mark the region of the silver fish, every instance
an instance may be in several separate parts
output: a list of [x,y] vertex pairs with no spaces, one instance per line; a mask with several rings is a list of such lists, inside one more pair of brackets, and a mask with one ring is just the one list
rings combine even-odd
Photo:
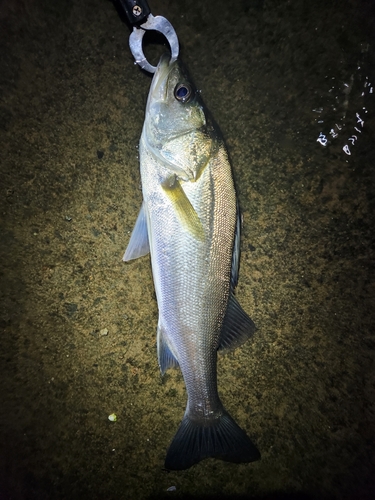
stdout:
[[153,78],[146,108],[146,115],[140,142],[140,163],[143,197],[143,203],[123,259],[127,261],[150,253],[159,313],[157,332],[157,354],[162,375],[170,367],[181,367],[189,399],[184,417],[167,453],[165,468],[176,470],[185,469],[207,457],[214,457],[237,463],[254,461],[260,458],[259,452],[243,430],[237,425],[224,408],[217,391],[217,350],[234,348],[249,338],[255,330],[255,325],[232,295],[238,278],[240,227],[240,218],[230,164],[222,138],[178,60],[170,64],[166,55],[161,58]]

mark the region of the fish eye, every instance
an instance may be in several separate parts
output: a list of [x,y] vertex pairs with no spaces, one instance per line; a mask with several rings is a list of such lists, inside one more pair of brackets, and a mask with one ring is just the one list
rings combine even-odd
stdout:
[[181,83],[177,84],[174,90],[174,95],[176,99],[182,103],[185,103],[189,101],[193,93],[192,88],[189,84],[185,83]]

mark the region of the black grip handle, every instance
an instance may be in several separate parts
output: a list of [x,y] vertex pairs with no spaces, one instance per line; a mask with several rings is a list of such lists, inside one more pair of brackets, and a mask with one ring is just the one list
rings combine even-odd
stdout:
[[118,0],[124,10],[128,20],[131,25],[141,24],[146,20],[150,13],[150,9],[146,0]]

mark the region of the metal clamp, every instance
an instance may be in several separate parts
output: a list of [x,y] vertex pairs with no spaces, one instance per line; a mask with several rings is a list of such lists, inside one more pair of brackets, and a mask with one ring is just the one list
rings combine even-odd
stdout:
[[146,0],[120,0],[122,6],[125,12],[129,22],[133,25],[133,31],[130,36],[129,41],[130,49],[134,57],[136,63],[143,69],[151,73],[156,72],[156,67],[150,64],[147,60],[143,52],[143,38],[146,32],[152,30],[159,32],[167,39],[171,50],[171,56],[170,63],[176,60],[179,54],[179,44],[177,35],[171,23],[165,18],[161,16],[154,17],[151,13]]
[[177,59],[179,54],[179,44],[177,35],[172,25],[166,18],[159,16],[154,17],[152,14],[149,14],[147,21],[138,28],[134,27],[129,39],[130,49],[135,59],[135,62],[143,69],[151,73],[156,72],[156,67],[150,64],[147,60],[143,52],[142,42],[145,32],[149,30],[154,30],[159,32],[164,35],[170,45],[171,55],[170,64]]

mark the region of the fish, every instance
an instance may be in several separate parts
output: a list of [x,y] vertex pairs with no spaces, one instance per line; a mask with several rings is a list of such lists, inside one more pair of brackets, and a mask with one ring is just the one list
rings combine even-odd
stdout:
[[153,278],[159,313],[157,329],[157,355],[162,376],[171,366],[181,369],[187,393],[187,407],[181,423],[168,449],[164,467],[169,470],[186,470],[201,460],[211,457],[235,463],[247,463],[260,459],[260,451],[224,408],[218,394],[217,379],[217,353],[235,348],[251,337],[257,328],[233,294],[238,281],[241,220],[231,167],[221,134],[179,59],[170,63],[169,55],[163,55],[153,76],[146,106],[145,118],[139,148],[143,202],[123,258],[127,262],[150,253]]

